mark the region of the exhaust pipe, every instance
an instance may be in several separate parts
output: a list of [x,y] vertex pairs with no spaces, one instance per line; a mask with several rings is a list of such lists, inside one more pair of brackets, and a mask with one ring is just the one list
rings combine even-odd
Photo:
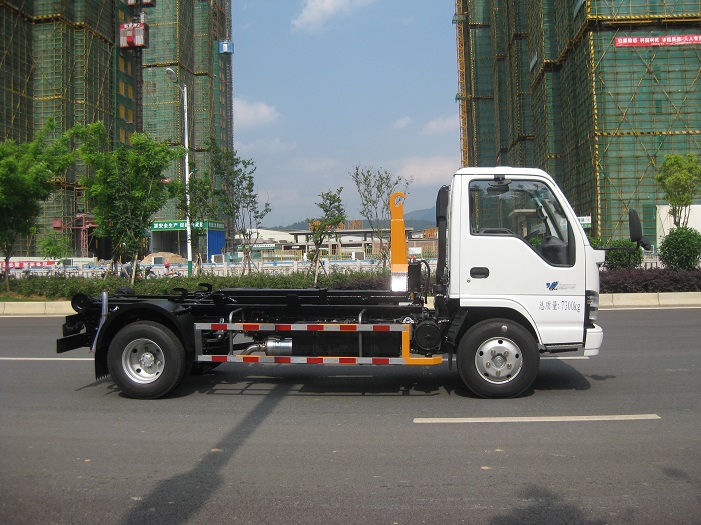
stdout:
[[253,344],[243,351],[243,355],[249,355],[255,352],[262,351],[268,356],[292,356],[292,338],[268,338],[262,343],[257,343]]

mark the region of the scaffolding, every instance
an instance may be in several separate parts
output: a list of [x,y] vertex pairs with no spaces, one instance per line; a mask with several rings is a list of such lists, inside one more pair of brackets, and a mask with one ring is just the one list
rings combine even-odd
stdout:
[[527,66],[528,59],[525,4],[496,0],[457,0],[454,21],[457,33],[459,94],[456,98],[460,101],[461,143],[461,156],[464,164],[473,166],[501,164],[527,165],[533,163],[533,139],[530,85]]
[[456,27],[458,51],[458,63],[459,73],[458,77],[459,91],[456,98],[460,105],[461,159],[463,166],[492,164],[496,149],[495,127],[496,123],[493,84],[492,51],[492,36],[489,10],[484,9],[485,2],[474,0],[456,0],[456,12],[453,18]]
[[4,9],[0,9],[0,28],[2,36],[0,40],[0,140],[5,141],[27,142],[33,138],[33,115],[32,110],[33,88],[31,80],[33,72],[32,47],[31,0],[8,1]]
[[509,147],[509,139],[510,129],[505,121],[507,112],[506,107],[508,95],[507,86],[507,46],[508,40],[507,36],[506,19],[500,2],[494,2],[490,10],[490,18],[492,45],[492,70],[494,105],[494,121],[495,151],[496,159],[500,159],[507,154]]
[[635,208],[640,212],[645,236],[657,239],[655,206],[662,197],[654,178],[665,155],[700,151],[701,138],[700,94],[701,40],[694,42],[693,35],[699,35],[700,5],[698,1],[679,0],[669,1],[630,0],[626,2],[578,2],[573,11],[560,14],[557,19],[567,23],[560,27],[556,24],[558,48],[557,66],[561,68],[562,82],[563,173],[561,179],[564,189],[580,214],[592,215],[594,234],[606,239],[626,237],[628,209]]
[[531,109],[531,96],[528,65],[529,61],[528,50],[526,4],[522,2],[505,2],[505,8],[500,10],[501,17],[505,18],[506,38],[505,49],[506,75],[504,103],[499,106],[505,106],[505,113],[500,120],[507,125],[507,141],[497,159],[499,164],[522,166],[531,166],[533,162],[533,121]]
[[[99,0],[4,0],[0,5],[0,19],[3,33],[0,57],[0,96],[3,102],[0,117],[1,140],[32,141],[37,130],[43,127],[50,118],[56,123],[56,136],[77,124],[87,124],[101,120],[111,134],[117,121],[114,88],[115,5],[121,5],[121,1],[107,2]],[[89,221],[77,219],[88,212],[82,190],[77,181],[84,167],[80,163],[53,179],[56,190],[44,205],[39,220],[39,236],[59,231],[75,234],[75,252],[82,257],[87,255],[86,238],[88,229],[94,227]],[[17,251],[20,255],[36,256],[35,238],[20,239]]]
[[[605,239],[626,237],[628,208],[636,208],[641,214],[644,234],[655,239],[655,206],[661,197],[654,178],[666,154],[696,152],[701,149],[701,5],[698,0],[579,0],[573,3],[556,0],[466,0],[457,3],[465,12],[466,41],[463,65],[458,61],[459,77],[465,81],[469,117],[460,119],[467,124],[467,146],[471,164],[507,164],[540,167],[553,174],[580,215],[592,215],[592,233]],[[485,51],[475,39],[490,47],[494,110],[480,110],[471,97],[478,95],[473,82],[483,73]],[[470,32],[491,24],[491,37],[479,34],[470,40]],[[496,149],[480,136],[494,128]]]
[[465,11],[466,8],[464,0],[456,0],[455,7],[455,14],[453,18],[453,22],[456,26],[456,39],[458,70],[458,92],[456,96],[456,100],[459,104],[460,134],[461,160],[461,166],[469,166],[468,135],[468,117],[469,113],[467,96],[466,77],[465,33],[466,29],[465,25],[467,18]]
[[[661,36],[659,29],[614,29],[606,32],[592,33],[589,39],[592,88],[596,118],[594,130],[598,155],[596,167],[601,199],[600,219],[603,236],[624,235],[629,207],[643,209],[642,218],[645,233],[655,239],[656,215],[644,212],[658,201],[658,187],[654,179],[666,154],[701,152],[701,30],[681,28],[666,29]],[[673,39],[700,34],[698,43],[686,45],[654,45],[628,46],[624,44],[630,40],[646,43],[657,43],[660,36]]]
[[[221,46],[223,42],[230,43],[231,19],[231,0],[212,0],[208,2],[194,2],[186,0],[160,0],[149,12],[150,37],[152,45],[143,52],[143,111],[144,129],[157,140],[176,146],[184,146],[183,89],[187,85],[188,139],[190,168],[193,178],[210,172],[210,139],[223,149],[233,148],[233,133],[231,67],[231,52],[228,46]],[[153,217],[159,221],[184,219],[177,200],[172,200]],[[185,181],[184,161],[175,161],[167,171],[170,179]],[[153,242],[169,242],[174,252],[185,246],[184,240],[171,235],[171,241],[160,238]],[[175,84],[166,75],[166,67],[171,69],[178,75]]]
[[[178,88],[165,78],[164,68],[171,67],[178,71],[180,84],[187,83],[190,93],[190,142],[192,156],[200,171],[206,171],[208,164],[207,141],[213,137],[224,149],[233,147],[231,63],[231,0],[212,0],[205,2],[189,0],[67,0],[0,0],[0,140],[30,141],[50,117],[55,121],[57,135],[77,124],[104,123],[114,147],[130,145],[133,132],[146,130],[156,139],[179,145],[183,143],[182,99]],[[39,222],[41,235],[56,231],[73,232],[75,253],[84,256],[95,246],[88,233],[94,228],[79,180],[84,167],[80,164],[53,180],[57,190],[45,204]],[[121,24],[145,24],[147,12],[151,29],[150,49],[119,48],[118,29]],[[36,255],[35,239],[23,239],[17,251],[22,255]],[[170,177],[183,176],[182,164],[174,164]],[[170,216],[177,211],[174,202],[162,212]],[[225,51],[220,50],[220,42],[226,42]]]

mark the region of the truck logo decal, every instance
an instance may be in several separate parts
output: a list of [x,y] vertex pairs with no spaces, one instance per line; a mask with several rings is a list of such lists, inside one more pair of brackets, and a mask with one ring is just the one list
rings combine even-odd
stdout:
[[560,290],[570,290],[576,288],[576,284],[571,284],[561,283],[558,281],[554,281],[552,282],[546,282],[546,288],[551,291]]

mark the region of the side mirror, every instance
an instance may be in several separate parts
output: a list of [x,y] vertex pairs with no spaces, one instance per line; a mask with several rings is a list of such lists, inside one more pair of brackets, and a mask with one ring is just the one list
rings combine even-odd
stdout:
[[638,247],[642,247],[646,250],[651,250],[652,246],[650,242],[642,234],[642,229],[640,220],[636,210],[630,208],[629,213],[629,225],[630,237],[631,241],[636,243]]

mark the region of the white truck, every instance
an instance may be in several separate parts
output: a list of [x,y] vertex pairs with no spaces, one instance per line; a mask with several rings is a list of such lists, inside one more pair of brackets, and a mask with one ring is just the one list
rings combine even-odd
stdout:
[[[403,194],[395,194],[391,202],[392,290],[266,289],[215,289],[204,283],[199,291],[175,290],[172,295],[142,296],[127,292],[93,298],[78,293],[71,300],[76,313],[67,317],[56,349],[59,353],[85,346],[94,349],[96,377],[110,376],[126,395],[137,398],[160,398],[178,386],[188,372],[227,363],[435,366],[456,361],[462,382],[478,396],[496,398],[519,396],[530,388],[538,372],[541,353],[579,352],[588,356],[598,355],[604,335],[598,325],[599,267],[604,261],[604,252],[592,248],[575,213],[550,175],[536,169],[498,167],[460,169],[453,177],[451,187],[443,186],[437,195],[438,259],[434,284],[424,277],[428,264],[407,259],[403,214]],[[645,245],[637,214],[631,209],[631,240]],[[434,307],[426,307],[429,296],[434,297]]]

